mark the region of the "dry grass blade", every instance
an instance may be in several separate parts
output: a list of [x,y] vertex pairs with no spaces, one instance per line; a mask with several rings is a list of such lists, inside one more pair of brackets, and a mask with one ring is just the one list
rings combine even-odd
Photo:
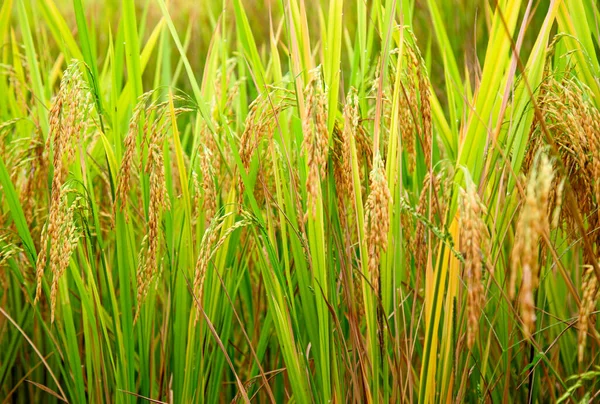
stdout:
[[69,402],[64,399],[61,396],[51,389],[39,383],[35,382],[31,380],[25,380],[29,383],[35,386],[45,392],[64,402]]
[[123,393],[131,395],[144,400],[148,401],[152,403],[163,404],[168,404],[170,403],[166,402],[150,398],[136,393],[127,391],[125,390],[119,389],[118,391]]

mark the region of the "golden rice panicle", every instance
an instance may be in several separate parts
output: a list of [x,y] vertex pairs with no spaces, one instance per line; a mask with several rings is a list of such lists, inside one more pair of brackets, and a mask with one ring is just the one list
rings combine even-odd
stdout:
[[201,241],[200,250],[196,263],[193,286],[194,296],[197,310],[196,323],[201,316],[203,296],[204,296],[204,284],[209,264],[217,250],[223,245],[226,239],[236,230],[250,224],[253,221],[248,213],[243,210],[239,214],[243,217],[225,230],[224,225],[229,221],[225,220],[233,214],[229,213],[221,216],[216,216],[204,233]]
[[205,226],[208,226],[216,211],[217,207],[217,195],[211,163],[213,159],[208,148],[206,148],[200,155],[200,166],[202,177],[202,207],[205,217]]
[[530,267],[526,265],[523,268],[520,299],[520,310],[523,323],[523,334],[529,339],[535,329],[535,322],[537,318],[535,312],[534,291],[536,287],[535,274],[534,270]]
[[380,252],[381,250],[385,251],[387,247],[387,240],[390,223],[390,212],[391,196],[385,174],[383,162],[379,153],[374,157],[373,169],[370,175],[370,193],[365,204],[366,226],[366,234],[368,249],[368,265],[373,287],[376,295],[379,295],[379,274]]
[[204,233],[201,242],[200,252],[195,267],[195,274],[193,286],[194,293],[198,314],[195,321],[197,322],[200,316],[204,292],[204,283],[210,259],[212,247],[216,242],[218,238],[219,231],[223,224],[222,218],[215,218],[211,223]]
[[349,149],[349,145],[346,144],[348,132],[346,127],[340,130],[336,125],[333,131],[333,150],[332,154],[333,172],[336,192],[335,193],[337,210],[341,228],[343,232],[347,252],[351,242],[351,232],[349,225],[348,217],[353,200],[351,196],[352,185],[351,180],[351,172],[347,171],[350,167],[348,162],[344,160],[345,156],[345,149]]
[[50,260],[53,277],[51,285],[51,322],[54,322],[55,316],[59,281],[69,264],[70,259],[79,239],[79,232],[76,226],[74,215],[75,210],[79,207],[80,198],[78,198],[69,206],[67,200],[67,192],[63,192],[61,199],[61,213],[63,216],[59,233],[59,238],[51,242],[51,253]]
[[329,139],[327,127],[328,112],[327,109],[327,95],[323,89],[324,85],[322,81],[318,79],[317,84],[317,88],[320,90],[318,94],[315,114],[315,127],[316,139],[318,143],[319,153],[319,160],[318,160],[320,171],[320,178],[323,179],[326,175],[326,164],[328,152],[328,147]]
[[509,295],[514,300],[516,287],[518,269],[520,269],[522,278],[519,297],[521,315],[523,323],[523,329],[525,336],[529,338],[535,327],[536,316],[535,311],[534,293],[538,285],[539,269],[539,241],[542,235],[549,232],[549,196],[554,175],[551,162],[545,154],[539,154],[537,166],[531,172],[527,186],[525,202],[518,220],[516,230],[516,237],[511,256],[511,270],[509,282]]
[[593,312],[597,302],[599,289],[598,284],[598,280],[591,266],[587,266],[583,273],[582,290],[583,294],[580,307],[578,325],[578,361],[582,364],[584,357],[585,349],[591,313]]
[[366,199],[367,185],[365,178],[371,172],[373,165],[373,139],[368,134],[366,129],[361,125],[359,125],[355,135],[356,148],[359,170],[360,182],[361,188],[355,192],[360,192],[364,199]]
[[541,236],[544,232],[549,233],[550,229],[549,214],[549,207],[550,193],[552,189],[552,183],[554,178],[554,174],[551,162],[546,155],[542,155],[537,177],[537,186],[538,204],[540,216],[539,228],[538,231]]
[[[252,160],[255,155],[259,155],[260,167],[257,173],[258,177],[254,188],[256,200],[262,205],[267,199],[268,194],[267,190],[273,176],[272,167],[272,159],[268,153],[277,151],[273,141],[273,135],[278,122],[278,116],[280,112],[288,106],[287,100],[278,93],[278,89],[276,89],[266,96],[261,95],[252,102],[249,108],[249,112],[246,118],[243,132],[240,138],[239,154],[245,170],[249,172],[250,167]],[[241,206],[243,201],[245,189],[241,174],[238,176],[239,196],[239,205]],[[268,147],[259,148],[263,141],[268,141]]]
[[313,113],[314,107],[314,98],[312,86],[307,88],[306,103],[306,116],[303,122],[304,144],[304,149],[306,150],[308,163],[308,176],[306,184],[308,203],[308,210],[306,214],[308,217],[309,213],[313,218],[316,214],[316,202],[318,198],[318,185],[320,168],[318,162],[319,153],[318,150],[318,145],[314,140],[315,136],[311,124],[312,119],[310,118]]
[[170,202],[166,187],[163,149],[166,126],[161,124],[160,120],[156,120],[151,128],[148,140],[148,159],[146,171],[149,175],[149,182],[150,186],[149,193],[150,202],[149,200],[147,227],[147,248],[144,260],[138,263],[137,278],[137,307],[134,321],[137,321],[142,304],[148,292],[150,286],[154,280],[158,271],[158,259],[160,240],[161,235],[159,230],[163,211],[170,209]]
[[300,184],[300,180],[298,170],[291,170],[290,174],[295,207],[298,215],[297,219],[298,223],[299,232],[302,239],[306,242],[306,221],[308,216],[308,212],[305,212],[303,216],[299,213],[303,212],[302,203],[301,189]]
[[335,184],[336,186],[336,197],[337,207],[339,214],[341,227],[343,228],[346,239],[346,243],[350,244],[350,231],[347,217],[354,204],[351,160],[351,139],[354,138],[359,123],[358,100],[357,92],[355,88],[351,88],[346,98],[346,104],[343,111],[344,121],[344,126],[341,131],[336,125],[333,132],[333,151],[332,158]]
[[260,129],[259,117],[262,106],[262,98],[260,97],[252,102],[249,108],[249,111],[245,121],[245,126],[240,141],[240,146],[239,150],[240,158],[247,172],[248,171],[253,154],[257,146],[258,136]]
[[302,124],[304,138],[303,147],[307,154],[308,172],[308,176],[306,182],[306,186],[308,197],[308,213],[314,217],[316,214],[316,204],[319,197],[320,182],[325,176],[328,151],[327,110],[327,97],[322,79],[322,74],[320,66],[311,71],[311,78],[305,89],[305,111]]
[[46,155],[51,155],[48,151],[52,147],[53,159],[53,172],[48,221],[46,228],[42,232],[40,250],[36,264],[36,294],[34,302],[38,302],[42,290],[41,286],[44,272],[48,259],[47,254],[48,244],[50,240],[50,262],[53,274],[62,274],[64,261],[60,261],[59,242],[64,234],[62,230],[65,225],[66,216],[62,206],[64,194],[63,187],[67,178],[68,168],[73,161],[75,152],[74,145],[76,140],[83,137],[91,126],[91,113],[93,109],[93,98],[82,76],[79,61],[73,60],[64,73],[60,86],[59,92],[53,101],[49,120],[50,128],[46,146]]
[[352,182],[351,151],[350,145],[351,139],[355,137],[360,119],[358,94],[356,89],[353,86],[349,91],[344,109],[344,128],[340,133],[339,144],[337,145],[339,150],[338,157],[339,163],[339,188],[344,196],[349,196],[352,194],[353,186]]
[[210,130],[206,121],[202,120],[200,131],[200,136],[201,142],[210,152],[214,159],[212,163],[214,173],[219,174],[221,170],[221,161],[219,148],[217,141],[221,130],[221,126],[219,122],[219,111],[217,102],[213,99],[211,111],[211,116],[210,121],[213,125],[215,129],[214,133]]
[[409,172],[413,172],[416,165],[415,135],[416,131],[415,115],[418,110],[416,91],[416,86],[414,80],[414,76],[411,68],[412,64],[409,64],[409,68],[405,72],[406,79],[401,84],[403,87],[400,96],[399,106],[398,110],[401,135],[402,147],[406,153],[408,158],[407,164]]
[[594,108],[590,108],[590,114],[589,112],[591,130],[589,134],[592,152],[592,169],[594,181],[594,192],[597,205],[600,205],[600,112]]
[[[52,208],[59,201],[59,194],[58,190],[54,191],[54,184],[62,185],[62,160],[58,146],[62,145],[58,141],[54,151],[54,169],[53,186],[51,192],[50,207],[50,220],[42,231],[40,245],[40,251],[37,258],[36,265],[36,293],[34,301],[36,304],[41,296],[42,288],[42,280],[47,261],[47,251],[49,235],[56,236],[57,213],[58,207]],[[62,130],[61,114],[64,96],[62,91],[66,91],[66,86],[61,81],[61,90],[55,98],[51,107],[49,120],[50,126],[50,132],[46,149],[50,147],[49,141],[56,142],[55,140]]]
[[485,209],[478,196],[475,185],[472,182],[467,185],[467,191],[461,188],[460,192],[461,196],[461,206],[460,225],[461,233],[460,237],[461,249],[465,255],[465,274],[467,286],[467,300],[468,322],[467,344],[469,348],[472,348],[476,337],[484,299],[484,290],[482,278],[482,267],[483,253],[488,242],[487,229],[483,220]]
[[[126,221],[129,220],[128,214],[125,208],[129,199],[129,193],[131,185],[130,180],[131,175],[134,165],[134,159],[136,155],[137,145],[137,140],[139,129],[139,125],[144,113],[146,112],[146,105],[153,91],[150,91],[140,96],[130,119],[128,132],[124,140],[125,149],[118,175],[116,196],[115,203],[115,209],[117,205],[124,212]],[[146,120],[144,126],[144,136],[147,131],[147,127],[148,121]]]
[[421,134],[422,140],[422,145],[426,166],[427,167],[431,167],[431,155],[433,134],[432,131],[431,98],[431,86],[425,63],[421,56],[417,47],[408,46],[407,48],[408,54],[412,62],[417,74],[417,79],[419,92],[420,110],[422,130]]
[[[598,146],[600,131],[600,114],[597,109],[585,96],[589,92],[585,85],[573,77],[571,72],[555,76],[549,70],[540,90],[539,105],[545,125],[551,133],[558,150],[567,177],[560,180],[568,181],[573,192],[580,212],[586,215],[590,226],[597,227],[599,222],[597,211],[599,184],[596,180],[600,171],[600,162]],[[562,195],[558,195],[562,184],[557,180],[558,185],[551,193],[550,202],[554,205],[555,213],[552,222],[553,227],[558,226],[561,219],[565,222],[569,236],[574,242],[579,236],[579,227],[574,214],[569,210],[559,213]],[[525,160],[525,168],[529,169],[538,151],[544,143],[544,138],[540,120],[535,119],[531,129],[533,147],[530,147]],[[599,242],[598,232],[591,235]]]
[[[262,127],[260,120],[263,107],[263,100],[260,96],[251,103],[247,117],[246,117],[244,130],[241,136],[240,141],[239,155],[245,170],[247,173],[249,171],[250,165],[255,152],[258,147],[259,137]],[[241,207],[244,197],[245,186],[240,172],[237,179],[239,189],[238,202]]]
[[551,227],[554,228],[558,228],[562,209],[564,187],[565,183],[565,179],[563,179],[558,182],[558,186],[556,187],[556,191],[554,201],[554,205],[552,214],[552,218]]
[[[198,177],[198,171],[194,170],[191,175],[191,180],[192,185],[191,186],[193,193],[193,199],[192,208],[196,217],[199,213],[198,210],[201,205],[201,190],[200,192],[201,186]],[[195,224],[195,220],[193,223]]]
[[34,304],[37,304],[42,292],[42,283],[44,272],[47,262],[47,255],[48,235],[47,226],[42,229],[40,244],[40,251],[37,258],[36,263],[36,291],[34,300]]

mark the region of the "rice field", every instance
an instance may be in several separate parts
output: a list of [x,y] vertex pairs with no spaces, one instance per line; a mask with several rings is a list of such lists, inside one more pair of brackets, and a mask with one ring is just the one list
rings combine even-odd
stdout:
[[600,266],[600,5],[594,0],[209,0],[198,2],[179,0],[2,0],[0,4],[0,395],[4,403],[213,403],[238,402],[275,403],[600,402],[600,329],[597,322]]

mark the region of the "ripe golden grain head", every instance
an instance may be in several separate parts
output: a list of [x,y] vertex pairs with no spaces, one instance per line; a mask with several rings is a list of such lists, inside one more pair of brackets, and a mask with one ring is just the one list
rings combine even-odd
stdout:
[[582,298],[579,312],[578,329],[578,359],[581,364],[584,358],[585,349],[590,320],[590,316],[596,305],[599,295],[599,289],[598,280],[591,266],[586,266],[586,267],[582,276]]
[[465,275],[467,286],[467,300],[468,322],[467,344],[469,348],[472,348],[476,337],[484,299],[484,290],[482,278],[482,263],[484,251],[488,243],[488,232],[482,217],[485,213],[485,208],[477,194],[475,185],[472,182],[467,185],[467,190],[461,188],[460,193],[461,210],[460,223],[461,234],[460,237],[461,249],[465,255]]
[[414,114],[418,111],[418,106],[416,94],[416,86],[414,82],[414,75],[408,70],[405,75],[406,77],[402,84],[403,88],[400,97],[400,102],[398,111],[402,145],[403,150],[407,153],[408,160],[407,164],[409,172],[413,172],[416,164],[415,134],[417,130]]
[[51,322],[54,322],[59,284],[59,281],[69,264],[70,259],[80,237],[80,231],[78,230],[74,216],[75,210],[79,208],[83,198],[78,198],[68,206],[67,193],[65,191],[61,197],[61,223],[58,238],[51,241],[50,255],[51,271],[53,275],[51,286]]
[[[140,252],[137,273],[137,304],[134,322],[138,319],[141,307],[151,285],[158,273],[159,264],[158,260],[161,236],[160,228],[163,212],[171,209],[165,178],[165,167],[163,150],[167,133],[173,123],[170,114],[170,101],[154,102],[147,106],[153,92],[141,96],[130,121],[130,130],[126,138],[126,148],[119,174],[117,194],[121,202],[121,207],[127,215],[126,204],[129,196],[130,178],[134,165],[134,160],[138,152],[140,161],[142,161],[142,153],[147,149],[147,156],[145,170],[149,180],[149,197],[146,240]],[[139,149],[135,146],[140,120],[142,116],[146,117],[141,135],[141,143]],[[185,107],[177,107],[172,110],[175,116],[191,110]],[[173,100],[180,101],[180,97],[174,97]]]
[[[279,114],[290,105],[286,92],[281,89],[273,88],[267,93],[262,94],[251,103],[249,111],[245,121],[244,130],[240,138],[239,155],[245,170],[249,172],[252,159],[257,155],[260,160],[260,168],[257,173],[259,177],[254,188],[256,199],[261,205],[268,201],[268,192],[272,183],[274,167],[270,153],[278,153],[277,144],[272,140],[275,130],[279,123]],[[239,206],[243,204],[245,187],[241,175],[238,175],[237,184],[239,188]],[[267,148],[260,146],[267,144]]]
[[215,216],[206,230],[201,241],[199,254],[196,262],[193,286],[195,303],[197,310],[197,315],[195,321],[196,323],[201,316],[204,292],[204,286],[209,264],[219,248],[223,245],[229,236],[236,230],[251,224],[253,220],[249,214],[242,209],[239,213],[241,218],[228,228],[224,227],[232,213],[228,213],[220,216]]
[[325,178],[328,153],[328,147],[329,138],[327,128],[327,94],[323,86],[321,67],[319,66],[310,72],[311,78],[305,89],[305,112],[303,118],[302,126],[304,135],[303,148],[306,152],[308,167],[308,174],[306,182],[306,186],[308,199],[308,213],[314,217],[316,214],[316,204],[319,197],[321,179]]
[[247,172],[248,171],[254,151],[257,147],[260,128],[260,116],[262,105],[262,98],[260,97],[253,101],[249,108],[249,111],[245,121],[245,126],[240,141],[240,146],[239,150],[240,158]]
[[204,284],[212,250],[212,246],[216,243],[219,233],[224,221],[220,218],[215,218],[205,232],[202,239],[199,255],[195,267],[195,274],[193,286],[198,314],[195,321],[197,322],[200,316],[201,306],[204,294]]
[[162,219],[162,215],[165,210],[170,210],[170,200],[166,189],[165,172],[163,150],[165,134],[167,130],[167,126],[161,120],[157,120],[151,126],[148,138],[148,158],[146,167],[146,171],[149,176],[149,201],[146,238],[147,240],[147,247],[145,255],[145,260],[138,261],[137,280],[137,307],[134,321],[137,321],[140,311],[141,306],[148,292],[150,285],[154,281],[158,271],[158,261],[160,241],[161,240],[160,225]]
[[[548,202],[553,211],[551,224],[553,228],[565,224],[568,240],[579,245],[581,235],[574,212],[570,209],[561,209],[564,183],[568,181],[577,203],[577,208],[584,217],[590,230],[600,227],[600,216],[598,212],[598,204],[600,200],[600,139],[600,112],[586,96],[589,92],[585,85],[575,78],[571,70],[559,76],[548,70],[541,87],[538,102],[546,126],[551,133],[556,144],[566,177],[554,179],[554,187],[546,181],[544,188],[550,188]],[[595,281],[588,279],[586,274],[586,280],[583,285],[584,297],[580,310],[579,354],[581,357],[585,344],[588,307]],[[531,169],[538,151],[544,146],[544,138],[540,128],[542,124],[536,118],[531,129],[532,143],[525,160],[525,169]],[[600,232],[590,231],[588,236],[595,245],[600,245]],[[595,260],[590,254],[595,254],[586,249],[583,253],[584,264],[589,265]],[[547,228],[548,223],[545,216],[537,223]],[[512,291],[516,280],[511,277]]]
[[[590,93],[581,82],[573,78],[572,73],[568,72],[559,79],[550,72],[546,72],[546,77],[541,86],[538,102],[546,126],[554,138],[567,178],[556,179],[550,195],[550,203],[556,210],[562,201],[558,192],[562,181],[568,180],[580,212],[586,217],[590,227],[595,228],[600,225],[600,216],[597,209],[600,190],[600,181],[598,181],[600,170],[600,112],[584,94]],[[526,157],[524,167],[529,170],[538,150],[544,146],[544,137],[540,128],[540,122],[536,119],[531,127],[532,144]],[[577,222],[573,213],[568,209],[560,213],[556,212],[553,222],[553,227],[565,222],[570,239],[575,242],[580,236]],[[600,243],[600,231],[590,235],[595,243]],[[589,256],[585,262],[591,261]]]
[[356,88],[351,88],[346,99],[346,104],[344,108],[344,130],[338,131],[339,135],[338,141],[334,145],[338,163],[338,182],[340,191],[344,196],[348,197],[352,194],[353,186],[352,182],[351,151],[350,139],[355,139],[360,120],[358,95]]
[[[124,140],[125,149],[118,175],[115,205],[115,210],[118,207],[124,212],[126,220],[128,221],[128,213],[126,207],[129,197],[129,193],[131,185],[131,176],[137,149],[137,140],[139,129],[140,121],[146,111],[146,104],[154,92],[150,91],[140,96],[136,105],[133,110],[132,116],[130,119],[128,132]],[[144,123],[144,133],[147,133],[148,127],[147,119]]]
[[379,272],[380,254],[381,250],[385,251],[387,247],[387,240],[390,223],[390,212],[391,196],[386,178],[383,162],[378,152],[374,159],[374,164],[370,176],[370,193],[365,204],[366,226],[366,234],[368,249],[368,265],[375,294],[379,295]]
[[358,97],[357,92],[355,88],[351,88],[346,98],[346,104],[344,108],[344,127],[341,131],[337,126],[334,127],[333,138],[333,150],[332,157],[334,172],[334,178],[336,186],[336,198],[340,221],[341,226],[344,230],[346,242],[349,246],[352,232],[350,228],[349,230],[347,217],[354,205],[352,173],[351,160],[351,139],[355,138],[356,133],[359,122]]
[[[431,85],[429,80],[425,63],[417,47],[411,46],[406,46],[407,54],[410,59],[417,77],[417,81],[419,96],[420,108],[419,108],[422,130],[420,133],[421,137],[421,141],[426,167],[431,167],[431,154],[433,137],[432,128],[431,101]],[[414,106],[410,105],[411,109]]]
[[549,233],[549,196],[554,175],[551,162],[545,154],[538,154],[537,163],[532,171],[531,170],[527,186],[525,202],[517,222],[516,237],[511,256],[511,270],[509,282],[509,294],[511,298],[515,297],[516,286],[519,269],[522,277],[519,297],[521,314],[523,322],[525,336],[530,337],[535,327],[536,317],[535,313],[534,294],[538,285],[539,269],[539,242],[542,235]]
[[39,300],[42,290],[42,280],[48,259],[48,244],[50,240],[50,263],[53,275],[52,306],[51,316],[53,322],[56,299],[56,290],[58,280],[66,268],[70,258],[70,251],[68,245],[71,239],[72,228],[66,229],[72,219],[69,215],[70,210],[66,207],[67,202],[66,191],[64,187],[69,167],[74,159],[74,145],[76,141],[84,136],[91,126],[93,103],[91,93],[82,77],[79,61],[73,60],[64,73],[58,94],[54,99],[50,112],[49,122],[50,126],[49,134],[46,144],[46,156],[52,154],[48,151],[52,148],[53,162],[53,173],[48,222],[46,228],[42,230],[40,250],[36,264],[36,290],[35,303]]
[[205,226],[208,226],[216,211],[217,207],[217,195],[211,163],[212,160],[209,148],[200,153],[200,168],[202,176],[202,207],[205,217]]

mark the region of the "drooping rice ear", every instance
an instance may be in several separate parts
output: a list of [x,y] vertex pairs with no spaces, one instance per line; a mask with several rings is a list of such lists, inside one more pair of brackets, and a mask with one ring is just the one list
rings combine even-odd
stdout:
[[381,250],[386,251],[387,247],[387,240],[390,223],[390,215],[389,208],[391,201],[391,196],[386,178],[384,167],[380,154],[377,153],[374,160],[374,165],[370,175],[370,193],[365,204],[366,226],[366,234],[368,249],[368,266],[375,294],[379,296],[379,272],[380,256]]
[[467,190],[461,188],[460,193],[461,210],[460,221],[462,251],[465,253],[465,271],[464,275],[466,279],[467,289],[467,300],[468,322],[467,344],[469,348],[473,347],[479,324],[482,308],[484,301],[484,290],[482,278],[482,266],[483,254],[488,241],[488,232],[482,217],[485,213],[485,208],[477,194],[475,185],[472,182],[467,184]]

